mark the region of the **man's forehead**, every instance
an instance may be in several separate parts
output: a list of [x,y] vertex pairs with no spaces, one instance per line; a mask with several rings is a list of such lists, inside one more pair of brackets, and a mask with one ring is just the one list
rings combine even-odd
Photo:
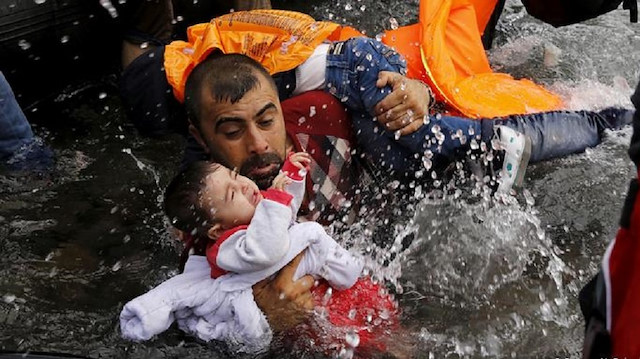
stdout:
[[228,117],[249,118],[259,115],[268,110],[272,109],[276,109],[279,102],[277,96],[271,96],[267,93],[260,93],[257,91],[248,91],[241,99],[234,103],[228,100],[216,99],[214,95],[209,93],[204,97],[209,113],[207,117],[217,119]]

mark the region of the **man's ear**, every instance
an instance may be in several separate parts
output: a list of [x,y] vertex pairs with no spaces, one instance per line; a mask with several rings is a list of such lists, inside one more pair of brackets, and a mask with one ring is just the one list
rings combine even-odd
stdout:
[[189,132],[195,139],[205,152],[205,153],[210,154],[210,151],[206,143],[203,139],[201,134],[197,127],[195,126],[190,122],[189,121],[189,126],[188,128]]
[[220,223],[217,223],[208,229],[207,234],[208,238],[212,240],[217,240],[220,236],[223,233],[224,229]]

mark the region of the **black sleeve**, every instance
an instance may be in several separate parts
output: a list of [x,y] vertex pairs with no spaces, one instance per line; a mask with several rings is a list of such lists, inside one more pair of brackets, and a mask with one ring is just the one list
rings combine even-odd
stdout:
[[634,94],[632,95],[631,100],[634,105],[636,109],[633,120],[633,134],[631,139],[631,143],[628,152],[630,157],[637,167],[639,166],[640,162],[640,112],[636,110],[640,107],[640,82],[635,90]]

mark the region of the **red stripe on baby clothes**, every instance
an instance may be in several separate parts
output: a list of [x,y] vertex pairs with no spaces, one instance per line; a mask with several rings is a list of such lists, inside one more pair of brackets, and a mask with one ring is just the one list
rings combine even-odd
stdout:
[[287,206],[289,206],[293,198],[292,194],[276,189],[270,188],[264,191],[261,191],[261,193],[265,199],[271,200]]
[[[287,177],[296,181],[300,181],[305,178],[300,173],[301,169],[296,166],[292,163],[290,159],[291,157],[295,152],[291,152],[287,157],[287,158],[284,163],[281,170],[287,175]],[[306,168],[307,172],[310,168]]]
[[207,260],[210,265],[211,269],[211,278],[217,278],[228,273],[229,272],[221,268],[217,264],[217,259],[219,251],[221,244],[225,241],[232,235],[237,232],[241,230],[246,230],[248,227],[248,225],[241,225],[228,230],[223,233],[214,243],[207,248],[206,254]]

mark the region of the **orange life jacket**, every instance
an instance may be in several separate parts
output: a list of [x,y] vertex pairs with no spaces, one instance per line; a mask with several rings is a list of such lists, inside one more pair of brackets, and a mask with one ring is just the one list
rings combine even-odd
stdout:
[[[421,80],[432,88],[438,100],[444,101],[452,112],[472,118],[493,117],[554,110],[562,108],[562,102],[558,96],[528,80],[515,80],[509,75],[492,72],[481,41],[481,35],[497,0],[441,0],[437,1],[421,1],[419,23],[386,32],[382,41],[393,47],[407,59],[409,77]],[[256,10],[229,14],[213,19],[209,24],[198,24],[188,29],[188,42],[175,41],[166,47],[164,61],[167,77],[177,99],[183,102],[185,81],[192,69],[215,49],[228,53],[242,53],[258,61],[272,74],[293,69],[306,60],[312,53],[317,45],[326,40],[339,41],[362,35],[355,29],[328,22],[320,22],[302,13],[279,10]]]
[[419,23],[386,32],[382,42],[393,47],[407,59],[408,67],[408,77],[419,79],[428,84],[434,92],[438,100],[445,102],[451,110],[470,118],[493,117],[556,110],[562,108],[562,101],[558,96],[528,80],[516,80],[506,74],[492,72],[481,41],[481,36],[495,6],[497,0],[446,0],[428,1],[424,0],[420,2]]
[[363,36],[357,30],[329,22],[316,21],[306,14],[280,10],[252,10],[254,11],[236,12],[215,18],[210,23],[194,25],[188,29],[188,41],[175,41],[165,47],[164,62],[167,78],[174,90],[174,94],[179,101],[184,102],[184,89],[187,77],[195,66],[202,61],[214,50],[219,50],[225,53],[239,53],[247,55],[262,64],[270,74],[291,70],[305,61],[313,52],[316,47],[325,40],[336,41],[344,40],[354,36]]

